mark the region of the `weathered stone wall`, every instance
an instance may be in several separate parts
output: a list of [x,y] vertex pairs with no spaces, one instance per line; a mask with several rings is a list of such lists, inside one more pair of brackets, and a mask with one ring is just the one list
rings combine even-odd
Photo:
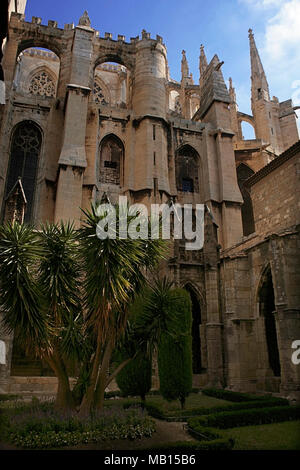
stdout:
[[251,186],[251,196],[253,203],[255,226],[256,232],[263,236],[300,223],[300,150],[294,156],[277,166],[277,161],[265,168],[264,176]]

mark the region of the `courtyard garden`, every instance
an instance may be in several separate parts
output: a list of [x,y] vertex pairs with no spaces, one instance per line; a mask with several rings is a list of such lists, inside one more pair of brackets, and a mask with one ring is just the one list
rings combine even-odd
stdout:
[[[141,450],[174,450],[178,451],[225,450],[300,450],[300,407],[289,406],[287,400],[264,396],[253,396],[230,392],[233,401],[229,401],[225,391],[213,390],[195,391],[187,397],[184,411],[178,401],[167,402],[158,392],[147,394],[143,407],[138,397],[120,397],[120,392],[110,393],[104,402],[104,410],[100,413],[87,414],[84,418],[76,412],[64,412],[56,410],[54,400],[41,402],[37,399],[27,402],[15,396],[3,398],[0,402],[0,449],[38,449]],[[223,391],[225,400],[211,395],[222,395]]]

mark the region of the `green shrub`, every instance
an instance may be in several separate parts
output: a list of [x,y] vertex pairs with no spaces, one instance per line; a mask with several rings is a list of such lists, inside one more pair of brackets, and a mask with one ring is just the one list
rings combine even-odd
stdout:
[[0,417],[0,422],[3,438],[10,441],[19,446],[27,448],[42,448],[55,447],[67,445],[75,445],[79,443],[98,442],[102,440],[125,439],[134,439],[151,436],[155,429],[155,423],[140,409],[130,409],[125,411],[119,406],[106,408],[100,414],[96,413],[80,418],[76,412],[71,412],[65,413],[56,411],[51,403],[46,404],[25,405],[12,409],[7,410]]
[[163,397],[169,401],[179,399],[183,408],[186,398],[192,390],[192,339],[191,335],[192,315],[192,306],[190,297],[187,291],[177,288],[170,291],[170,308],[172,308],[173,323],[170,329],[176,332],[176,335],[172,335],[166,332],[162,333],[158,351],[158,367],[160,383],[160,391]]
[[188,420],[188,426],[194,429],[197,425],[201,426],[216,427],[222,429],[252,425],[266,424],[291,420],[296,420],[300,418],[300,407],[278,406],[280,407],[256,408],[247,410],[231,411],[226,411],[202,416]]
[[[229,390],[210,388],[208,389],[203,389],[202,392],[205,395],[217,398],[234,402],[246,402],[262,400],[272,400],[273,398],[272,396],[260,395],[249,394],[245,393],[235,392]],[[289,402],[283,398],[276,398],[277,400],[281,400],[283,404]]]
[[0,402],[3,401],[9,401],[18,400],[22,399],[22,396],[10,394],[0,394]]
[[127,364],[117,376],[116,379],[117,384],[123,396],[140,396],[143,403],[145,401],[145,397],[151,388],[152,372],[152,359],[146,357],[138,356]]

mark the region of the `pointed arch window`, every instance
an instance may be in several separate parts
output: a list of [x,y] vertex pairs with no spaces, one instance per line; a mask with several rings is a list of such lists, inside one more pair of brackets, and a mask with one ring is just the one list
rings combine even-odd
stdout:
[[6,187],[5,198],[8,196],[18,180],[21,181],[27,203],[26,210],[24,218],[24,222],[30,222],[32,218],[33,205],[37,174],[39,154],[40,154],[42,139],[42,135],[40,130],[36,124],[31,121],[23,121],[14,129],[11,142],[9,167],[8,168]]
[[100,171],[99,178],[100,182],[105,184],[122,185],[123,183],[123,171],[124,149],[123,143],[121,141],[117,136],[113,135],[107,135],[102,141],[100,145]]
[[40,70],[32,76],[29,86],[29,93],[35,95],[51,97],[54,97],[56,93],[56,85],[54,80],[46,70]]
[[199,156],[195,149],[194,149],[188,145],[186,145],[179,150],[176,156],[176,183],[178,191],[193,193],[199,193]]

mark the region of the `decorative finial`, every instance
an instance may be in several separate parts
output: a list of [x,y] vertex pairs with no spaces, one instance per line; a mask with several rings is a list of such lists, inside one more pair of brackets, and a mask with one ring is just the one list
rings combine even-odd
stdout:
[[84,12],[80,19],[79,20],[79,24],[80,26],[84,26],[91,27],[91,22],[87,11],[84,11]]
[[248,31],[249,35],[249,38],[253,38],[254,36],[253,31],[250,27]]

